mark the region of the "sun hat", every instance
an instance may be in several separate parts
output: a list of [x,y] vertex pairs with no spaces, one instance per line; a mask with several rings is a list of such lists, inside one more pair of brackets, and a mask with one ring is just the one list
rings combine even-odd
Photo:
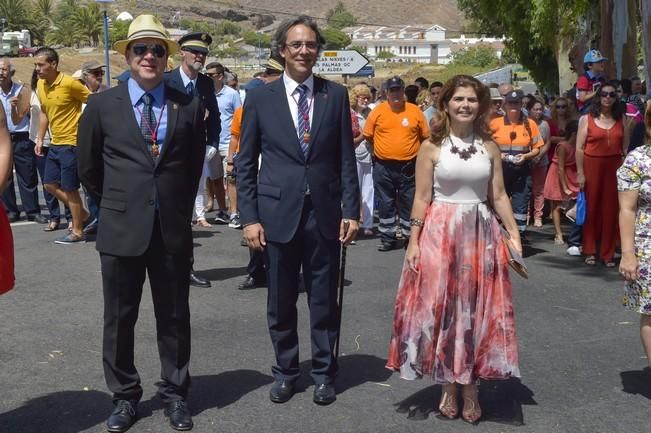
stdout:
[[129,26],[127,40],[120,40],[115,42],[113,48],[121,54],[125,54],[128,45],[135,40],[146,38],[155,38],[164,42],[167,47],[168,55],[173,55],[179,50],[179,46],[177,42],[169,37],[168,32],[156,16],[144,14],[136,17]]

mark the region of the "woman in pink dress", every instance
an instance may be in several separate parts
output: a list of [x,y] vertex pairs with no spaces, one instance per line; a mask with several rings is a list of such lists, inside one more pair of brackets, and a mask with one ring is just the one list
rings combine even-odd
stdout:
[[565,133],[565,140],[558,143],[548,171],[543,193],[545,198],[551,202],[551,210],[552,218],[555,230],[555,244],[560,245],[564,244],[563,234],[561,228],[560,214],[562,202],[565,201],[576,199],[579,189],[577,181],[577,174],[575,154],[576,140],[578,125],[578,121],[574,120],[566,124]]
[[[0,294],[4,293],[12,289],[14,284],[14,261],[12,233],[5,210],[0,201]],[[11,172],[12,164],[12,145],[7,126],[4,110],[0,110],[0,193],[2,193],[6,187]]]
[[389,350],[388,368],[399,372],[403,379],[414,379],[428,376],[443,386],[439,418],[454,419],[459,416],[458,398],[459,384],[463,399],[462,420],[475,424],[481,417],[477,385],[478,379],[502,379],[519,376],[519,370],[511,285],[508,268],[508,254],[495,213],[500,217],[510,235],[513,247],[521,252],[520,237],[503,184],[501,156],[488,128],[488,117],[491,103],[488,89],[472,76],[458,75],[449,80],[442,90],[437,113],[432,120],[432,136],[421,145],[416,164],[416,192],[411,214],[412,230],[396,298],[393,327]]

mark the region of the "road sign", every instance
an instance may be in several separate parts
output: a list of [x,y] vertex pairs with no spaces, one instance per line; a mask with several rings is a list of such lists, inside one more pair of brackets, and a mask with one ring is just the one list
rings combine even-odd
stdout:
[[316,64],[313,69],[313,73],[324,75],[332,75],[355,74],[370,61],[356,50],[330,50],[328,51],[322,51],[320,56]]

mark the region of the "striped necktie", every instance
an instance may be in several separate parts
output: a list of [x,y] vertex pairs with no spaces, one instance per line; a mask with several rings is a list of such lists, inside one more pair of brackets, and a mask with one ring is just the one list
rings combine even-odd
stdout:
[[305,157],[308,153],[310,138],[310,131],[309,110],[307,94],[309,89],[305,84],[300,84],[297,89],[299,93],[298,106],[298,136],[302,151]]

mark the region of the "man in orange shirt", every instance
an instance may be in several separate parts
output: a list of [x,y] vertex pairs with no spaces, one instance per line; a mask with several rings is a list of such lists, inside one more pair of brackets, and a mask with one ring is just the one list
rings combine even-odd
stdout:
[[416,105],[406,102],[404,93],[405,85],[402,79],[394,75],[385,85],[388,100],[378,105],[370,114],[364,127],[363,134],[373,147],[375,163],[373,173],[375,193],[378,201],[379,229],[381,241],[378,251],[389,251],[400,246],[396,237],[396,214],[398,214],[403,237],[408,238],[410,233],[410,215],[415,189],[415,160],[422,141],[428,138],[430,133],[424,114]]

